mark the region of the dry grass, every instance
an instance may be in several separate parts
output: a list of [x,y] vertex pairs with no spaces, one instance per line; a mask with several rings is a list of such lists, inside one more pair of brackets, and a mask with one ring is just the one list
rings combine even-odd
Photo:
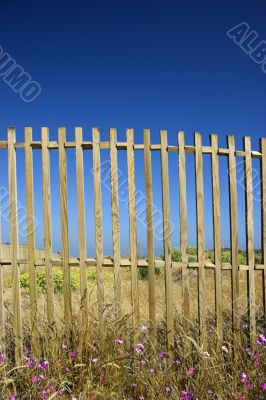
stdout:
[[[46,294],[40,294],[38,298],[41,355],[36,360],[34,354],[29,354],[21,366],[15,369],[11,362],[2,362],[0,369],[0,398],[8,400],[13,393],[18,400],[43,399],[82,399],[86,400],[119,399],[201,399],[237,400],[242,399],[263,399],[265,392],[261,387],[265,373],[265,345],[259,344],[251,351],[246,351],[248,341],[246,325],[246,272],[241,272],[240,279],[241,293],[243,297],[242,308],[242,329],[238,344],[239,352],[238,360],[234,362],[231,332],[230,297],[231,283],[229,270],[223,272],[224,325],[225,336],[223,344],[229,352],[223,352],[217,345],[214,316],[214,275],[212,271],[206,271],[206,287],[208,311],[208,337],[203,349],[197,345],[197,281],[195,272],[191,271],[191,306],[194,323],[189,334],[184,334],[181,317],[182,301],[182,289],[179,270],[173,272],[175,303],[175,344],[172,355],[167,354],[165,339],[165,319],[164,278],[163,271],[156,281],[156,298],[158,325],[156,345],[149,340],[148,328],[138,329],[138,340],[144,347],[139,346],[138,351],[132,341],[130,294],[130,273],[126,271],[122,274],[123,319],[119,321],[114,319],[113,305],[114,296],[111,270],[106,275],[104,325],[100,332],[97,317],[96,287],[94,283],[89,284],[89,303],[90,321],[87,329],[79,323],[79,293],[73,293],[74,319],[72,341],[68,343],[64,335],[63,300],[61,295],[56,295],[55,309],[58,323],[56,338],[51,340],[47,333],[46,310]],[[148,313],[148,282],[139,280],[141,323],[147,327]],[[11,332],[12,316],[12,306],[10,300],[10,289],[5,289],[7,309],[7,332],[9,339],[8,353],[12,357],[14,346]],[[29,295],[23,291],[23,323],[25,339],[25,353],[29,343],[30,332],[28,311]],[[262,303],[261,279],[260,272],[256,272],[257,312],[258,329],[260,330],[262,311],[259,307]],[[49,365],[38,368],[38,364],[47,360]],[[247,378],[241,382],[240,372],[247,374]],[[123,344],[117,343],[117,337],[122,340]]]

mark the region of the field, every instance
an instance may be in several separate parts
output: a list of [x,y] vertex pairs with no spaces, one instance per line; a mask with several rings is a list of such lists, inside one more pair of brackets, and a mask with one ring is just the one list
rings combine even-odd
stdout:
[[[30,334],[28,280],[28,273],[24,272],[21,276],[23,323],[25,339],[25,358],[20,366],[16,367],[0,358],[0,380],[3,399],[84,399],[88,400],[113,399],[222,399],[265,399],[265,355],[266,343],[263,335],[261,270],[256,272],[256,289],[258,338],[254,346],[251,350],[248,343],[247,292],[247,271],[240,271],[241,312],[242,316],[240,333],[237,337],[237,353],[234,352],[231,322],[231,271],[223,271],[223,322],[225,335],[221,344],[216,337],[214,312],[214,271],[206,270],[206,287],[208,311],[207,319],[208,337],[202,348],[198,346],[197,295],[197,279],[195,270],[190,270],[190,284],[192,304],[192,321],[190,331],[185,335],[182,323],[182,297],[181,272],[177,268],[173,272],[175,319],[175,345],[173,351],[168,353],[166,348],[165,301],[164,269],[156,269],[156,310],[158,325],[156,342],[152,341],[149,335],[148,320],[148,294],[147,269],[138,269],[141,323],[134,342],[131,321],[131,285],[129,268],[123,268],[122,277],[123,319],[115,320],[113,306],[114,302],[113,273],[112,268],[105,268],[105,303],[104,320],[99,327],[97,312],[96,271],[93,267],[88,270],[89,306],[89,320],[88,329],[81,323],[79,314],[79,269],[73,267],[71,275],[72,301],[74,308],[73,334],[70,341],[65,337],[64,326],[62,288],[62,269],[57,266],[54,270],[55,310],[58,327],[56,336],[51,338],[47,332],[45,272],[42,268],[38,272],[38,301],[41,354],[32,354],[27,345]],[[7,333],[10,337],[9,345],[7,350],[11,356],[14,346],[11,333],[12,308],[10,302],[11,295],[10,277],[6,276],[5,283],[5,292],[7,315]],[[172,250],[173,261],[179,261],[180,254],[176,248]],[[194,249],[189,249],[190,261],[196,261]],[[245,253],[239,253],[239,264],[245,264]],[[228,251],[223,250],[223,261],[227,262],[230,255]],[[213,253],[209,252],[205,255],[211,260]],[[258,262],[261,254],[257,253]]]

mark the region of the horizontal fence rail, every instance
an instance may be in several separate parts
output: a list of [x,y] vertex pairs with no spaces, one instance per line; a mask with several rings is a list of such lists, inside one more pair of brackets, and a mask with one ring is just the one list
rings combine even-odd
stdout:
[[[49,128],[42,128],[41,141],[33,141],[32,128],[25,128],[25,143],[16,142],[15,128],[8,128],[8,141],[0,141],[0,149],[8,149],[8,182],[10,237],[10,257],[6,258],[0,245],[0,351],[5,353],[7,344],[4,269],[12,275],[12,321],[15,359],[18,364],[24,355],[23,320],[25,312],[29,313],[32,350],[37,355],[39,350],[39,315],[37,285],[37,267],[43,267],[46,272],[46,302],[47,332],[51,339],[56,332],[55,301],[53,274],[54,267],[63,267],[63,302],[65,333],[70,340],[72,335],[73,311],[71,284],[71,268],[78,268],[80,277],[79,313],[83,326],[87,327],[90,312],[87,273],[90,268],[96,268],[96,276],[98,319],[100,326],[104,318],[106,297],[104,275],[105,268],[113,268],[114,290],[114,315],[121,320],[123,299],[121,267],[129,267],[131,276],[131,292],[132,328],[135,334],[140,324],[140,306],[138,268],[148,268],[148,321],[151,338],[155,342],[158,325],[156,295],[156,268],[163,268],[165,281],[165,314],[168,349],[173,348],[175,339],[174,324],[176,313],[174,306],[175,293],[173,283],[173,270],[181,270],[182,309],[184,329],[187,333],[192,322],[191,309],[190,273],[194,269],[197,276],[197,291],[199,335],[199,343],[204,346],[206,334],[206,274],[208,270],[214,271],[215,326],[219,343],[223,340],[223,271],[230,271],[232,327],[235,333],[239,334],[241,313],[240,272],[247,271],[248,294],[248,321],[250,341],[254,341],[256,330],[256,293],[255,274],[261,270],[263,293],[262,307],[266,326],[266,204],[265,200],[266,186],[266,139],[261,139],[261,151],[252,151],[250,137],[244,137],[244,150],[236,151],[234,136],[228,136],[228,148],[219,147],[217,134],[210,135],[210,146],[203,146],[201,133],[195,133],[195,145],[186,145],[184,132],[178,132],[176,139],[177,146],[169,145],[167,131],[160,131],[160,144],[152,144],[150,130],[144,129],[143,144],[134,144],[134,129],[127,129],[125,142],[117,142],[117,132],[115,128],[110,129],[110,141],[100,141],[100,129],[93,128],[92,141],[84,141],[82,127],[75,128],[75,141],[66,141],[66,128],[58,128],[58,141],[49,140]],[[143,151],[144,163],[145,204],[147,243],[147,256],[139,258],[138,253],[136,210],[136,181],[135,153],[138,149]],[[103,230],[101,149],[110,150],[110,180],[113,254],[105,258],[103,251]],[[93,182],[94,204],[89,205],[94,209],[96,258],[88,258],[86,250],[86,236],[84,179],[86,172],[84,168],[84,153],[91,149],[93,164]],[[171,256],[169,155],[170,151],[176,154],[176,184],[179,189],[180,239],[180,261],[173,261]],[[163,221],[163,256],[160,260],[154,253],[153,187],[157,184],[153,180],[151,154],[154,150],[160,153],[161,186]],[[20,257],[19,250],[17,197],[17,149],[25,149],[25,170],[27,226],[27,256]],[[222,262],[221,223],[221,195],[219,157],[226,157],[228,161],[228,179],[229,185],[231,262]],[[118,177],[118,151],[125,151],[127,160],[129,251],[129,257],[121,257],[120,228],[124,221],[120,219]],[[62,253],[55,257],[52,251],[52,235],[50,153],[53,149],[58,151],[59,186],[58,191],[60,210]],[[190,262],[188,257],[187,154],[194,154],[196,206],[197,262]],[[239,264],[238,213],[236,166],[237,157],[243,157],[245,165],[247,264]],[[33,152],[40,150],[42,166],[42,198],[44,241],[43,257],[37,256],[34,227],[34,173]],[[213,222],[214,262],[205,259],[204,204],[204,170],[203,159],[206,154],[211,155],[211,185]],[[255,263],[252,159],[258,159],[261,167],[262,257],[261,262]],[[72,257],[70,253],[68,195],[68,188],[76,191],[77,205],[78,249],[79,257]],[[20,270],[23,265],[27,266],[29,277],[29,309],[24,311],[21,303]],[[67,177],[67,149],[75,149],[75,160],[76,188]]]

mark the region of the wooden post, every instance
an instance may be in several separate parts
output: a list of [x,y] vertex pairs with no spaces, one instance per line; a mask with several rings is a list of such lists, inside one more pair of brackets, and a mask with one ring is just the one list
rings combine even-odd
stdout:
[[37,303],[37,285],[36,281],[35,258],[35,243],[34,232],[35,228],[34,219],[34,209],[33,186],[33,151],[31,146],[32,138],[32,129],[28,126],[25,130],[25,162],[26,184],[26,194],[27,216],[27,237],[28,257],[29,279],[30,305],[30,318],[32,337],[32,346],[33,354],[38,355],[39,353],[39,341],[38,326]]
[[112,217],[112,227],[113,249],[114,276],[115,305],[116,316],[119,320],[122,316],[122,310],[121,305],[122,301],[121,296],[121,289],[120,256],[120,234],[119,211],[118,188],[118,175],[117,154],[117,150],[116,143],[117,139],[116,134],[116,129],[112,128],[110,130],[110,167],[111,189],[111,195]]
[[171,251],[170,209],[169,192],[169,181],[168,154],[167,149],[168,145],[167,140],[167,131],[161,129],[160,133],[161,141],[161,158],[162,180],[163,225],[164,241],[165,274],[166,307],[167,340],[168,350],[172,351],[173,346],[174,342],[174,331],[173,308],[172,276]]
[[216,327],[218,338],[218,342],[219,349],[222,342],[223,337],[222,316],[222,273],[221,266],[222,268],[221,251],[221,228],[220,205],[220,187],[219,172],[218,149],[218,136],[214,134],[211,135],[212,157],[212,186],[213,208],[213,224],[214,246],[215,279],[215,301],[216,323]]
[[84,167],[83,163],[82,134],[82,128],[78,127],[75,130],[76,152],[76,174],[77,196],[78,224],[79,251],[80,265],[80,293],[81,317],[83,329],[86,331],[88,322],[88,302],[87,279],[87,268],[85,263],[86,257],[86,241],[85,218],[85,213],[84,190]]
[[262,272],[263,274],[263,297],[264,319],[264,333],[266,336],[266,138],[262,138],[260,143],[261,147],[262,158],[261,159],[261,182],[262,180],[261,186],[262,200],[261,198],[262,204],[262,240],[263,260],[264,268]]
[[20,267],[18,263],[18,245],[19,247],[18,232],[17,207],[17,184],[16,161],[16,152],[15,148],[16,136],[14,128],[8,128],[8,171],[9,187],[10,225],[10,236],[11,248],[12,282],[13,312],[14,314],[13,323],[15,342],[15,360],[18,365],[21,361],[23,356],[23,336],[22,329],[21,306],[20,276]]
[[132,299],[133,321],[133,326],[134,332],[136,335],[136,330],[139,326],[139,302],[138,283],[137,260],[137,242],[136,219],[136,210],[135,187],[135,178],[134,147],[134,133],[133,129],[127,129],[127,157],[128,179],[128,196],[129,218],[130,240],[130,249],[131,271],[131,295]]
[[240,327],[239,308],[239,274],[238,251],[238,220],[237,197],[236,174],[235,144],[234,136],[229,135],[228,138],[229,156],[228,160],[229,164],[229,185],[230,207],[230,222],[231,244],[231,253],[232,275],[232,314],[235,345],[238,341],[238,336]]
[[48,145],[49,141],[49,133],[48,128],[42,127],[42,177],[43,207],[44,229],[44,250],[45,262],[46,276],[47,298],[47,307],[48,329],[48,335],[53,337],[55,329],[54,302],[53,277],[52,254],[52,245],[51,222],[51,209],[50,176],[50,161]]
[[71,338],[72,328],[72,314],[71,291],[71,283],[69,261],[69,245],[68,222],[68,215],[67,192],[67,174],[66,169],[67,165],[66,156],[65,144],[66,140],[66,132],[65,128],[59,128],[58,133],[59,157],[59,166],[60,188],[60,204],[61,226],[62,249],[63,267],[63,281],[64,289],[63,287],[64,301],[64,316],[66,328],[66,333],[69,339]]
[[148,264],[148,275],[149,297],[149,319],[151,339],[156,340],[156,316],[155,293],[155,270],[154,249],[153,226],[153,208],[152,185],[152,166],[151,162],[150,141],[150,130],[145,128],[144,133],[144,157],[145,179],[146,201],[146,213],[147,235]]
[[184,132],[180,131],[178,134],[178,147],[179,153],[178,157],[179,177],[179,197],[180,219],[180,239],[181,247],[182,269],[182,281],[183,303],[184,330],[187,331],[189,327],[190,317],[190,309],[189,282],[188,259],[187,251],[188,245],[188,235],[187,212],[187,203],[186,180],[186,166],[185,149],[185,145]]
[[[6,350],[5,341],[5,322],[4,303],[4,285],[3,270],[3,266],[0,262],[0,352],[5,355]],[[3,256],[2,247],[2,222],[0,217],[0,259],[1,261]],[[0,216],[1,214],[1,200],[0,202]]]
[[99,320],[101,326],[104,308],[104,282],[103,259],[103,249],[102,226],[102,203],[101,180],[101,175],[100,152],[100,147],[99,143],[100,141],[99,128],[93,128],[93,163],[94,185],[94,199],[95,221],[95,229],[96,251],[97,273],[97,280],[98,302]]
[[250,137],[245,137],[244,139],[245,163],[245,174],[246,192],[245,190],[246,198],[246,222],[247,244],[248,266],[249,266],[248,275],[248,305],[249,317],[250,339],[252,344],[256,343],[255,342],[256,328],[256,315],[255,292],[255,264],[254,241],[254,224],[253,201],[252,169],[251,148],[251,142]]
[[205,254],[204,231],[204,204],[203,181],[203,171],[202,148],[202,139],[200,133],[195,133],[195,154],[196,176],[196,206],[197,212],[197,237],[198,259],[199,266],[198,273],[198,302],[199,318],[200,340],[200,345],[204,344],[206,336],[206,310],[205,287]]

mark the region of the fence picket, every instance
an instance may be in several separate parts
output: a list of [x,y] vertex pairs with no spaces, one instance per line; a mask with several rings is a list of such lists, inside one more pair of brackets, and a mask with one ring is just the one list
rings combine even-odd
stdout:
[[156,315],[155,292],[155,276],[154,249],[153,226],[153,207],[152,184],[152,166],[151,162],[150,141],[150,130],[145,128],[144,133],[144,157],[145,179],[146,203],[146,215],[147,235],[148,269],[149,302],[149,315],[150,333],[153,340],[156,338]]
[[266,336],[266,138],[262,138],[260,143],[262,156],[261,161],[261,190],[262,196],[261,200],[262,208],[262,244],[263,258],[263,262],[264,268],[262,272],[263,286],[263,296],[264,324],[264,333]]
[[116,145],[117,141],[116,133],[116,129],[112,128],[110,130],[110,167],[111,189],[111,196],[112,218],[112,228],[113,250],[114,274],[114,280],[115,302],[116,315],[119,320],[122,316],[121,311],[121,279],[120,256],[120,232],[119,211],[118,188],[118,174],[117,153],[117,149]]
[[170,218],[170,212],[169,189],[169,178],[168,157],[167,148],[168,144],[167,137],[167,131],[161,129],[160,133],[161,143],[161,159],[162,181],[162,191],[163,213],[163,222],[164,244],[165,272],[165,279],[166,301],[166,317],[168,349],[171,350],[173,346],[174,342],[174,328],[173,309],[172,276],[171,253],[171,241]]
[[101,180],[101,175],[100,152],[100,147],[99,143],[100,137],[99,131],[97,128],[93,128],[93,164],[94,186],[94,199],[95,221],[95,229],[96,251],[97,273],[97,282],[98,304],[99,319],[101,323],[104,307],[104,283],[103,260],[103,249],[102,226],[102,203]]
[[186,180],[186,168],[185,149],[185,145],[184,132],[179,131],[178,134],[178,146],[179,152],[178,156],[179,176],[179,198],[180,220],[180,237],[182,265],[182,281],[183,303],[183,308],[184,328],[186,332],[189,326],[190,316],[190,307],[189,284],[188,257],[187,253],[188,243],[188,236],[187,213],[187,203]]
[[232,307],[233,327],[235,334],[235,344],[238,340],[237,338],[240,327],[239,308],[239,279],[238,256],[238,221],[237,198],[236,175],[235,143],[234,136],[230,135],[228,137],[229,157],[228,155],[229,177],[229,185],[230,207],[230,221],[231,243],[231,253],[232,275]]
[[206,332],[205,319],[206,321],[206,310],[205,287],[205,254],[204,231],[204,205],[203,182],[203,171],[202,148],[202,139],[200,133],[195,133],[195,155],[196,177],[196,199],[197,221],[197,247],[199,268],[198,271],[198,301],[199,321],[200,339],[200,343],[203,344],[205,340]]
[[249,269],[248,272],[248,302],[249,318],[250,338],[252,343],[254,344],[256,331],[256,315],[255,292],[255,270],[254,272],[255,266],[254,241],[254,222],[253,203],[252,172],[251,145],[250,137],[244,137],[244,149],[246,153],[245,160],[245,176],[246,192],[245,190],[246,198],[246,216],[247,238],[247,253]]
[[[4,280],[3,269],[3,265],[0,261],[0,352],[5,355],[6,350],[5,341],[5,322],[4,303]],[[2,250],[2,227],[1,218],[0,220],[0,260],[2,260],[2,255],[3,257]],[[1,208],[0,210],[0,215],[1,213]]]
[[137,248],[136,215],[135,183],[135,174],[134,151],[134,133],[133,129],[127,129],[127,157],[128,179],[128,196],[129,218],[130,240],[130,249],[131,271],[131,294],[132,300],[133,322],[133,327],[136,334],[136,330],[139,325],[139,302],[138,283],[137,260]]
[[214,243],[214,252],[215,274],[215,301],[216,323],[216,328],[218,336],[218,343],[221,344],[223,336],[222,317],[222,273],[221,269],[222,265],[221,261],[221,228],[220,205],[220,187],[219,172],[218,149],[218,136],[214,134],[211,135],[212,157],[212,185],[213,207],[213,221]]
[[87,327],[88,317],[88,307],[87,274],[87,268],[85,263],[86,257],[86,241],[85,218],[85,212],[84,189],[84,169],[83,160],[82,137],[82,128],[76,126],[75,131],[76,153],[76,174],[77,196],[78,225],[78,235],[79,243],[78,241],[80,264],[80,298],[81,320],[85,331]]
[[29,126],[25,130],[25,163],[26,185],[26,194],[27,216],[27,238],[28,258],[29,280],[30,308],[30,320],[32,335],[32,347],[33,353],[37,355],[39,351],[39,338],[37,322],[38,315],[37,314],[37,285],[36,281],[35,258],[35,247],[34,228],[35,230],[34,221],[34,210],[33,187],[33,153],[31,145],[32,139],[32,130]]
[[8,169],[9,191],[10,221],[10,236],[11,248],[12,282],[13,314],[14,312],[13,322],[15,345],[15,359],[18,365],[23,358],[23,336],[22,327],[21,304],[20,277],[20,267],[18,263],[18,245],[19,247],[18,233],[17,198],[17,183],[16,160],[16,152],[15,148],[16,136],[14,128],[8,128]]
[[65,144],[66,140],[66,132],[65,128],[59,128],[58,133],[59,159],[59,167],[60,189],[60,205],[61,227],[62,252],[63,266],[63,280],[64,312],[64,316],[66,332],[70,339],[72,328],[72,313],[71,290],[71,283],[69,261],[69,244],[68,221],[68,215],[67,192],[67,173],[66,169],[67,165],[66,156]]
[[50,159],[48,146],[49,140],[49,133],[48,128],[44,127],[42,129],[42,177],[43,207],[44,229],[44,252],[45,262],[46,276],[47,298],[47,308],[48,330],[48,335],[53,334],[55,329],[54,302],[53,276],[52,255],[52,247],[51,224],[51,209],[50,176]]

